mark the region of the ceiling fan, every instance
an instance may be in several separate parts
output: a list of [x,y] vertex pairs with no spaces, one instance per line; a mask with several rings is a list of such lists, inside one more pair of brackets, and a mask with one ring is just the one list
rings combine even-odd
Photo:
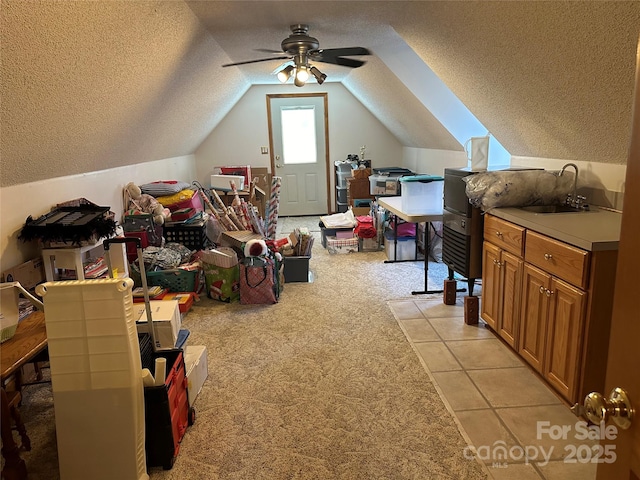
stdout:
[[365,61],[345,57],[351,56],[370,55],[370,51],[363,47],[354,47],[327,49],[319,49],[319,40],[308,35],[309,26],[304,24],[296,24],[290,26],[292,33],[280,43],[283,54],[278,51],[259,49],[259,51],[269,52],[281,55],[264,58],[225,64],[221,67],[227,67],[276,60],[290,60],[285,63],[277,74],[279,80],[284,83],[293,76],[295,86],[303,86],[311,74],[315,77],[318,84],[322,84],[327,77],[309,62],[319,62],[333,64],[352,68],[356,68],[365,65]]

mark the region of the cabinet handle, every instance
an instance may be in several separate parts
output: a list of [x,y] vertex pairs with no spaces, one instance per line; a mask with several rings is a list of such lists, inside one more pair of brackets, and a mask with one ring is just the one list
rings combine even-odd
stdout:
[[547,297],[549,297],[554,294],[554,291],[552,290],[546,289],[546,293],[545,291]]
[[546,293],[545,292],[545,288],[544,286],[540,286],[539,290],[540,294]]
[[545,260],[551,260],[553,258],[552,254],[545,253],[544,256]]
[[498,231],[496,231],[496,235],[499,237],[502,237],[503,236],[502,232]]

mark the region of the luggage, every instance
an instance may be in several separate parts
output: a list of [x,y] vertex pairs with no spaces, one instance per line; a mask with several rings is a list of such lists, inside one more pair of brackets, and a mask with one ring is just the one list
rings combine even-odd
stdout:
[[[179,348],[160,349],[156,338],[151,306],[149,299],[148,288],[140,238],[115,238],[103,242],[110,273],[111,267],[108,252],[111,243],[127,243],[134,242],[136,246],[149,330],[149,334],[139,334],[139,340],[142,368],[155,374],[156,384],[144,386],[145,426],[145,450],[147,467],[161,466],[166,470],[171,469],[179,452],[180,443],[188,426],[195,422],[195,409],[188,404],[188,388],[183,350]],[[165,379],[163,383],[158,380],[162,372],[156,370],[156,366],[166,364]]]

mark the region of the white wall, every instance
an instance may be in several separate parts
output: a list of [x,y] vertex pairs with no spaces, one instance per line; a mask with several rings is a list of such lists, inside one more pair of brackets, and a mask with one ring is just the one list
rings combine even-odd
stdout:
[[589,204],[602,206],[619,210],[623,210],[623,201],[626,171],[626,165],[616,165],[601,163],[572,160],[552,159],[513,156],[510,165],[543,168],[547,170],[561,170],[566,163],[575,163],[579,170],[578,181],[578,192],[586,197]]
[[[328,92],[329,134],[329,161],[345,160],[348,154],[359,154],[361,146],[366,145],[366,158],[371,159],[373,167],[402,166],[402,146],[394,136],[341,84],[327,82],[322,85],[310,84],[301,89],[292,85],[253,85],[228,114],[212,132],[195,153],[197,178],[204,186],[208,186],[209,178],[215,166],[228,165],[250,165],[256,167],[270,167],[270,155],[261,155],[260,146],[269,146],[269,137],[267,121],[267,94],[284,94]],[[335,209],[334,178],[331,174],[330,198]]]
[[466,153],[462,152],[443,150],[438,150],[408,147],[403,147],[403,161],[402,166],[409,169],[418,174],[425,174],[442,176],[444,172],[444,168],[461,168],[466,167],[468,163]]
[[79,175],[61,177],[25,184],[17,185],[0,189],[0,229],[1,239],[0,270],[5,270],[40,255],[38,242],[23,243],[17,238],[28,216],[35,218],[47,213],[57,204],[78,198],[83,198],[102,206],[109,206],[116,215],[116,219],[120,221],[123,210],[123,187],[130,181],[140,184],[161,180],[181,180],[189,182],[195,177],[195,161],[193,155],[183,156]]
[[[567,163],[573,163],[577,165],[579,170],[578,181],[578,192],[587,197],[587,203],[621,210],[623,206],[624,186],[626,171],[626,165],[617,165],[561,159],[553,159],[530,157],[512,156],[510,165],[504,166],[532,167],[558,171]],[[443,175],[444,168],[463,168],[468,166],[466,152],[459,152],[403,147],[403,166],[419,174]],[[496,164],[489,167],[499,168]]]

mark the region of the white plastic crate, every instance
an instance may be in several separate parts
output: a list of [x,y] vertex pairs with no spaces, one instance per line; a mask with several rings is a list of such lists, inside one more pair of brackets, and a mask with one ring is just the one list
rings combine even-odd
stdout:
[[418,176],[408,176],[400,178],[401,186],[401,207],[402,211],[408,214],[418,214],[438,208],[442,208],[443,202],[443,189],[444,181],[443,177],[436,177],[424,175]]
[[238,191],[243,190],[245,185],[244,184],[244,176],[238,175],[231,175],[218,174],[210,176],[211,189],[223,191],[231,191],[230,181],[234,181],[236,187]]

